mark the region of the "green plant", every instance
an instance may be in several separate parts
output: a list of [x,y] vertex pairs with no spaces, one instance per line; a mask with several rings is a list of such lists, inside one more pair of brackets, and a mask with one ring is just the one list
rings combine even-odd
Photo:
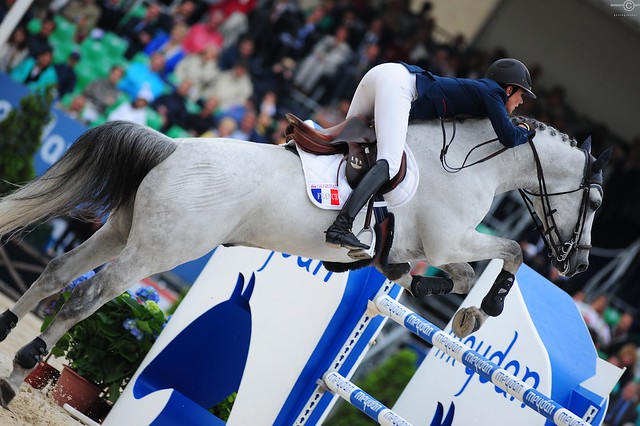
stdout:
[[[102,388],[106,398],[112,402],[116,401],[159,335],[167,321],[164,314],[157,304],[158,296],[153,287],[143,287],[134,294],[126,292],[108,302],[89,317],[72,327],[57,343],[50,351],[54,356],[63,357],[68,361],[70,367],[83,377],[95,383]],[[43,330],[49,325],[61,304],[68,300],[74,288],[80,283],[76,280],[60,293],[59,297],[43,324]]]
[[[408,349],[403,349],[390,357],[380,366],[356,383],[360,388],[388,407],[392,407],[410,380],[417,368],[416,364],[417,358],[415,351]],[[378,424],[350,404],[342,403],[327,420],[326,424],[332,426],[368,426]]]
[[232,410],[237,395],[236,391],[222,401],[213,407],[207,410],[216,416],[222,421],[227,422]]
[[50,117],[50,108],[53,98],[53,91],[49,89],[44,91],[38,91],[25,96],[21,99],[19,108],[12,109],[4,120],[0,122],[0,151],[2,155],[0,159],[0,194],[5,194],[14,190],[16,184],[24,183],[34,178],[35,174],[32,160],[40,144],[43,130]]

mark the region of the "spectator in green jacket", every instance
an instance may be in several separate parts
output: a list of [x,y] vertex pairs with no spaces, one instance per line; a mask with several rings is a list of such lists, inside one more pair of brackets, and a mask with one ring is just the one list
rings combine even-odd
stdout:
[[54,67],[52,63],[52,48],[49,46],[44,46],[36,53],[35,57],[28,57],[21,62],[11,73],[11,77],[15,80],[23,84],[34,91],[44,89],[48,86],[57,85],[58,81],[57,75]]

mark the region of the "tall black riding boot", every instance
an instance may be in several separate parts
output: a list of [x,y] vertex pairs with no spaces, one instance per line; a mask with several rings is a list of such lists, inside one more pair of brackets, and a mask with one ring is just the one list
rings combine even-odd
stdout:
[[365,175],[348,198],[334,222],[326,231],[326,241],[327,245],[338,247],[344,247],[351,250],[358,249],[368,250],[369,246],[360,242],[351,230],[354,220],[357,215],[372,196],[377,193],[382,186],[390,180],[389,167],[386,160],[379,160]]

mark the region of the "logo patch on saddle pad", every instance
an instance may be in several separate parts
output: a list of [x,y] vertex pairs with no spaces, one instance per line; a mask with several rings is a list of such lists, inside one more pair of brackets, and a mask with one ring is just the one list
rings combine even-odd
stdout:
[[338,185],[325,183],[326,184],[310,184],[310,190],[312,195],[315,201],[321,205],[340,206],[339,188]]

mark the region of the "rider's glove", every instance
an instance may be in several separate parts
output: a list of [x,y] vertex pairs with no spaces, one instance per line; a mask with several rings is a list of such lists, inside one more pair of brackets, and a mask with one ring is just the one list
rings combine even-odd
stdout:
[[530,126],[526,121],[523,121],[519,123],[518,122],[518,126],[524,128],[528,131],[528,136],[526,137],[530,140],[532,140],[534,137],[536,133],[535,129]]

